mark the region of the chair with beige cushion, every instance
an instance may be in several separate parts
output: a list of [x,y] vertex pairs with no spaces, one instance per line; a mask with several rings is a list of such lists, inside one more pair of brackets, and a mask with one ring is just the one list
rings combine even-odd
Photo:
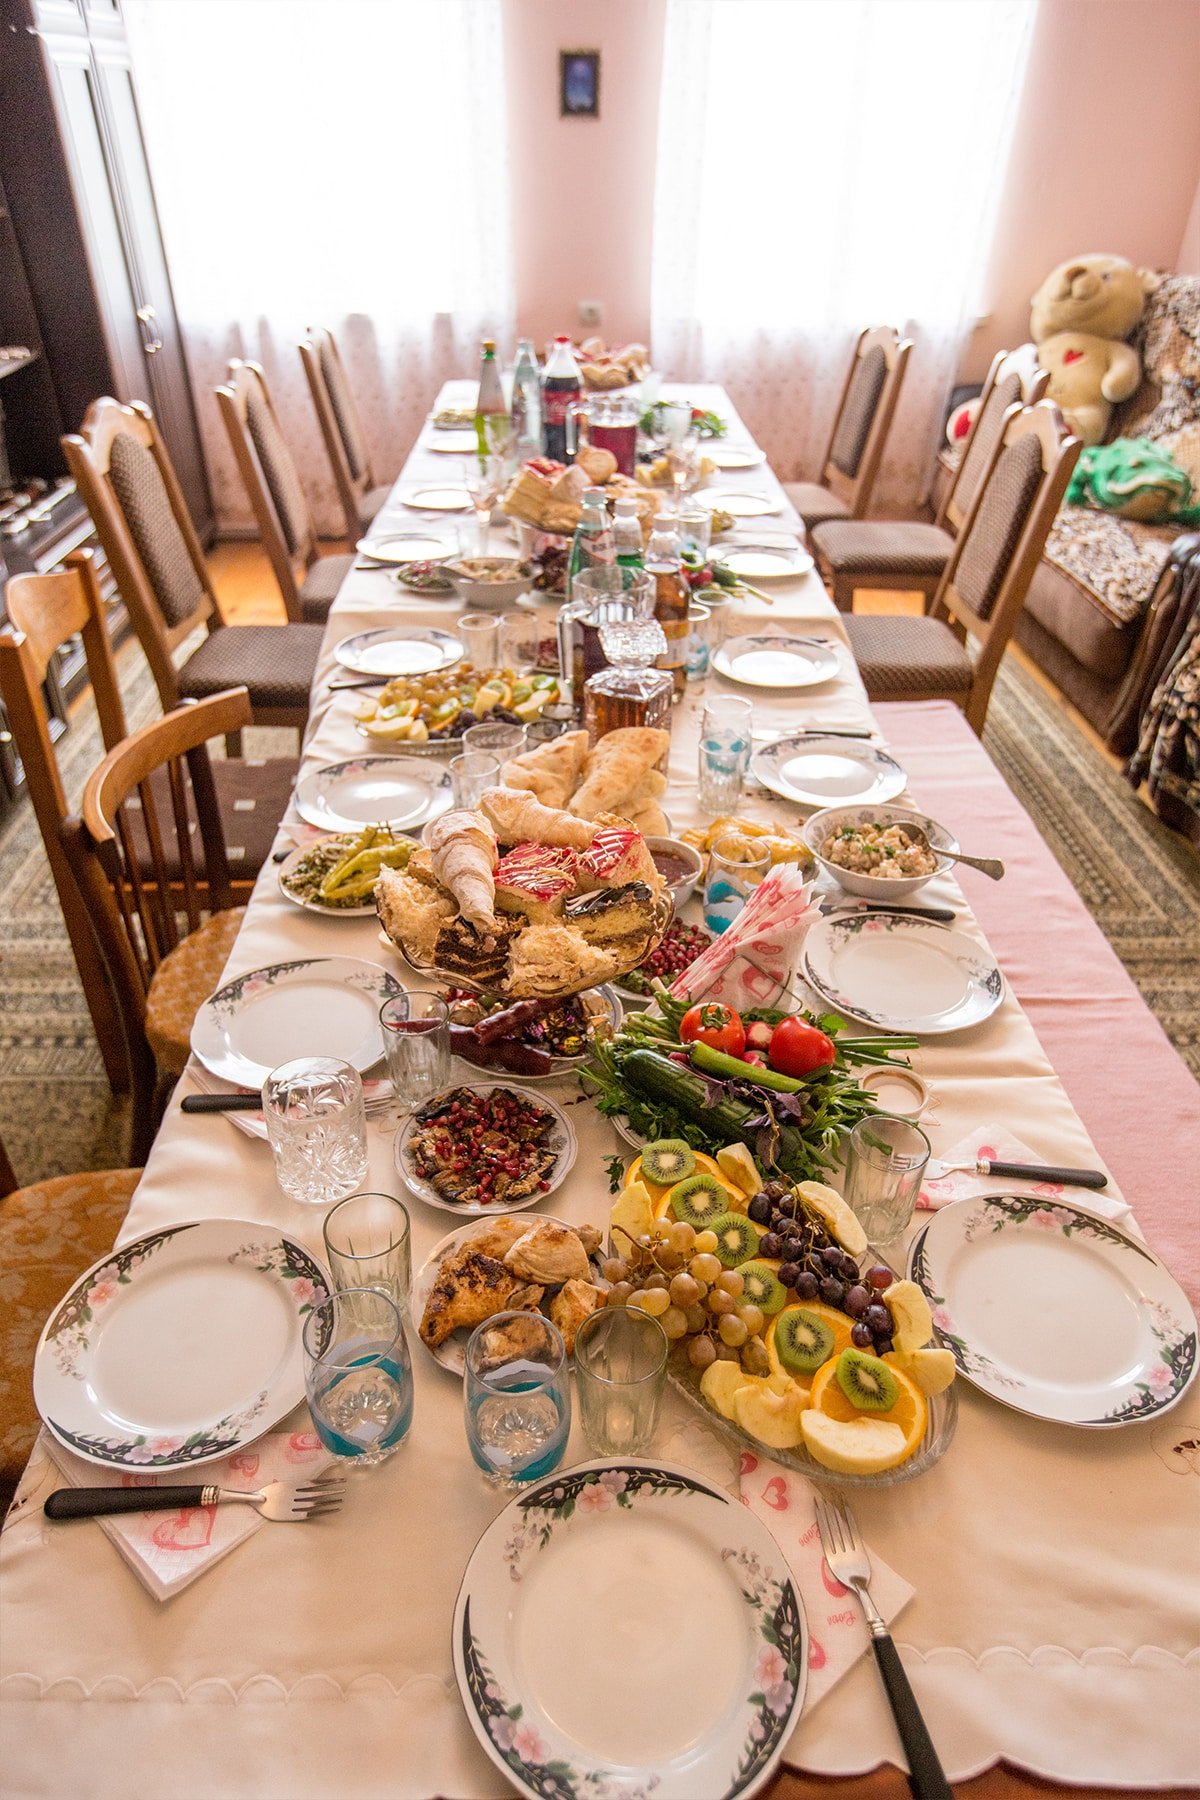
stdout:
[[[1030,407],[1010,407],[946,567],[929,617],[849,614],[844,623],[869,699],[895,701],[950,699],[961,707],[976,733],[982,732],[994,679],[1081,446],[1067,431],[1058,407],[1044,399]],[[976,655],[967,653],[970,639]]]
[[864,330],[857,340],[822,463],[819,482],[783,484],[785,493],[809,531],[826,519],[859,519],[865,517],[898,400],[912,343],[901,337],[894,327],[882,326]]
[[308,335],[298,346],[344,514],[346,535],[351,544],[367,532],[391,491],[388,485],[375,483],[360,418],[335,339],[326,327],[311,328]]
[[[237,689],[179,709],[147,725],[110,751],[88,779],[79,816],[66,819],[61,830],[67,859],[92,922],[122,1021],[133,1080],[133,1158],[145,1161],[169,1085],[182,1073],[189,1055],[191,1027],[198,1007],[217,987],[244,913],[234,906],[226,850],[207,747],[209,739],[244,728],[250,714],[246,690]],[[134,820],[143,825],[151,850],[151,870],[144,874],[139,864]],[[204,849],[205,892],[201,894],[194,835],[188,828],[194,815]],[[163,802],[153,780],[161,769],[167,796]]]
[[12,1167],[0,1142],[0,1390],[0,1518],[8,1507],[40,1429],[31,1386],[34,1357],[42,1326],[81,1274],[110,1252],[141,1174],[140,1168],[65,1175],[18,1188]]
[[316,532],[296,466],[278,419],[261,366],[234,359],[229,365],[227,383],[215,389],[218,405],[263,544],[280,588],[289,620],[323,623],[354,558],[352,553],[319,557]]
[[[253,724],[303,729],[308,719],[310,690],[324,632],[317,625],[226,625],[174,470],[149,408],[139,401],[127,406],[105,397],[88,408],[80,433],[62,439],[69,467],[89,511],[152,672],[165,710],[240,685],[249,691]],[[181,646],[202,626],[208,633],[177,668],[175,657]]]
[[840,611],[851,612],[855,590],[875,589],[922,592],[928,602],[933,597],[1002,428],[1009,406],[1034,404],[1044,393],[1049,376],[1037,365],[1035,345],[1027,344],[1010,353],[998,353],[988,371],[974,425],[934,521],[828,520],[813,529],[812,545],[819,572]]

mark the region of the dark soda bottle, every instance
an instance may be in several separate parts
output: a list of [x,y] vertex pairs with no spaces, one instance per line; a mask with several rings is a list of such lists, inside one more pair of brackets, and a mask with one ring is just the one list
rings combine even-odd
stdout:
[[544,450],[548,457],[565,464],[567,460],[566,420],[569,408],[581,399],[582,387],[580,373],[567,335],[562,334],[555,337],[553,350],[546,364],[542,378],[542,409]]

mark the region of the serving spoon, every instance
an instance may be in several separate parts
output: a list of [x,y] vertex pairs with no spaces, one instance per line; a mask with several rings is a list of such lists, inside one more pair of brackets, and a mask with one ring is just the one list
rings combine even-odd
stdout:
[[936,857],[941,857],[951,861],[963,863],[980,871],[994,880],[1000,880],[1005,874],[1004,864],[999,859],[975,857],[959,851],[953,851],[931,844],[923,829],[905,820],[903,824],[903,830],[917,846],[927,849]]

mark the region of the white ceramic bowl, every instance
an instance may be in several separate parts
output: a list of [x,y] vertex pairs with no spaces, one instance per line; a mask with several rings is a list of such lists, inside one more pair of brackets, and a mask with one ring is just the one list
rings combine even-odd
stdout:
[[674,899],[676,914],[692,895],[703,873],[704,861],[699,852],[687,844],[670,836],[650,835],[644,839],[652,855],[655,851],[666,852],[686,863],[690,873],[674,882],[668,882],[669,891]]
[[828,860],[823,853],[823,845],[831,833],[847,826],[914,824],[923,830],[933,850],[958,850],[958,842],[936,821],[911,809],[888,804],[864,804],[823,809],[812,815],[803,826],[802,837],[820,867],[829,872],[844,890],[859,897],[886,903],[918,890],[943,869],[953,866],[946,858],[938,857],[938,869],[929,874],[900,877],[887,877],[849,871]]
[[485,579],[473,577],[464,570],[459,560],[443,565],[447,576],[452,582],[459,598],[468,607],[489,610],[498,610],[508,606],[531,588],[534,572],[526,563],[516,558],[488,558],[493,562],[506,564],[512,572],[502,579]]

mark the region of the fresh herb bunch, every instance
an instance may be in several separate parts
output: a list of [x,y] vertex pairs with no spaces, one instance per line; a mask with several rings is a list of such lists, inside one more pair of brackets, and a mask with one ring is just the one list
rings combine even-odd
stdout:
[[[717,414],[709,410],[693,407],[692,418],[699,436],[707,438],[717,438],[725,435],[727,428],[726,422]],[[661,419],[662,402],[657,402],[644,412],[639,421],[640,429],[648,435],[652,435]]]

